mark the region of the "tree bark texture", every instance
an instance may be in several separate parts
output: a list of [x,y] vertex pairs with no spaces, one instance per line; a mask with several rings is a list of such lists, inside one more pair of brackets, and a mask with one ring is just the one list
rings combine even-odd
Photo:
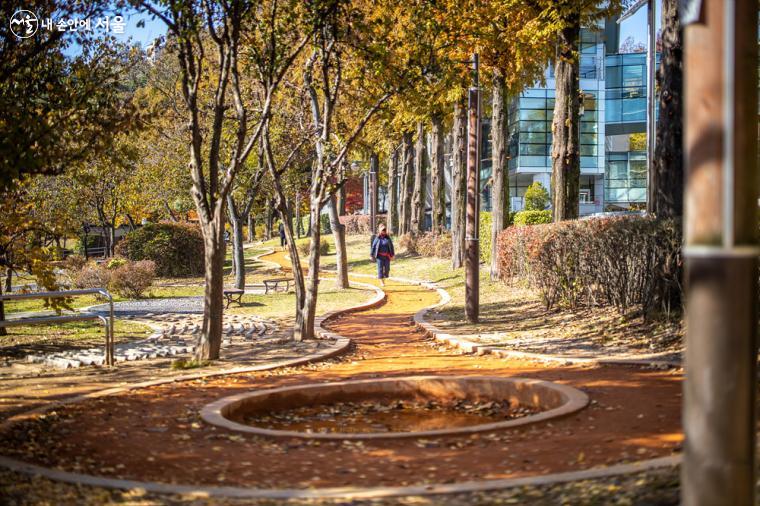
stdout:
[[201,225],[204,241],[205,278],[204,299],[204,314],[202,332],[199,336],[195,353],[197,360],[215,360],[219,358],[222,337],[223,317],[223,294],[225,250],[224,233],[224,201],[220,200],[214,209],[214,213],[208,221],[202,220]]
[[[0,297],[0,321],[4,321],[5,319],[5,313],[4,302]],[[4,336],[8,334],[5,327],[0,327],[0,336]],[[2,284],[0,282],[0,296],[2,296],[3,292]]]
[[317,183],[313,183],[312,187],[310,203],[310,252],[308,264],[308,276],[306,282],[306,291],[304,303],[303,318],[303,322],[297,322],[295,330],[297,340],[310,339],[314,338],[314,323],[316,315],[316,307],[318,295],[318,291],[320,260],[319,246],[321,238],[320,216],[321,210],[319,188],[316,187]]
[[553,136],[552,151],[552,196],[553,216],[554,222],[577,218],[579,211],[579,180],[580,176],[579,125],[580,92],[579,83],[579,65],[577,55],[580,27],[579,14],[572,14],[568,20],[568,26],[559,32],[559,38],[556,51],[555,79],[556,83],[554,116],[552,127]]
[[491,264],[490,273],[491,279],[496,279],[498,275],[498,234],[508,226],[509,208],[508,193],[509,191],[507,157],[507,106],[505,80],[503,74],[495,69],[493,77],[492,102],[492,122],[491,126],[492,148],[492,219],[491,242]]
[[444,134],[443,117],[441,113],[436,113],[432,116],[431,123],[431,128],[432,140],[430,162],[431,160],[431,183],[432,205],[432,230],[436,233],[442,232],[446,227],[445,179],[444,164]]
[[661,60],[657,75],[659,92],[659,114],[657,122],[657,135],[653,165],[654,173],[652,179],[654,200],[652,209],[657,217],[666,218],[679,217],[683,215],[683,195],[684,189],[682,97],[683,85],[683,40],[678,11],[678,0],[662,0],[662,46]]
[[266,234],[265,240],[271,239],[273,234],[273,224],[274,214],[272,206],[272,202],[271,199],[268,199],[266,204],[265,229],[265,236]]
[[387,219],[388,234],[392,235],[397,234],[399,218],[398,211],[398,180],[398,164],[399,160],[398,149],[393,149],[390,155],[389,160],[388,190]]
[[328,204],[328,212],[336,250],[336,264],[337,268],[336,287],[343,289],[349,289],[348,268],[345,234],[345,225],[340,223],[336,200],[336,196],[330,196]]
[[255,234],[255,216],[249,212],[247,218],[247,239],[249,243],[254,241],[256,237]]
[[466,186],[466,109],[462,99],[454,105],[454,114],[452,162],[451,215],[452,251],[452,268],[460,268],[464,265],[465,243],[465,230],[466,208],[465,204]]
[[414,157],[414,151],[412,141],[412,132],[405,132],[402,137],[403,153],[403,164],[401,186],[400,211],[400,234],[405,234],[411,232],[412,200],[414,185],[414,167],[413,163]]
[[[346,189],[345,184],[340,187],[337,196],[337,207],[339,216],[343,216],[346,215]],[[345,163],[341,163],[339,171],[338,181],[345,181],[347,176],[346,172],[347,172]]]
[[411,231],[414,233],[420,233],[424,231],[425,225],[426,196],[427,168],[428,162],[424,124],[418,121],[415,148],[413,202],[411,222]]

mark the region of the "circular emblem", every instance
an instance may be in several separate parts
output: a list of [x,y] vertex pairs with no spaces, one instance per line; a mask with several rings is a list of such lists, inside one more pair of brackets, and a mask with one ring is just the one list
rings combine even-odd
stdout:
[[26,10],[17,10],[10,19],[10,28],[13,34],[20,38],[28,38],[32,36],[37,32],[39,23],[37,16],[33,12]]

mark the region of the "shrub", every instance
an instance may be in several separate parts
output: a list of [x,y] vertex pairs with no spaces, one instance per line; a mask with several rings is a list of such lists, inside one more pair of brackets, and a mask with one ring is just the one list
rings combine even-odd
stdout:
[[450,233],[440,233],[426,232],[421,234],[404,234],[399,237],[396,244],[397,250],[405,252],[410,255],[441,258],[450,258],[452,253],[452,241]]
[[87,260],[84,256],[80,255],[70,255],[63,260],[63,268],[69,272],[74,273],[79,271],[87,264]]
[[113,270],[118,268],[128,263],[128,260],[123,257],[117,257],[110,258],[106,264],[106,266],[109,270]]
[[480,212],[479,233],[479,245],[480,261],[486,263],[490,263],[491,251],[492,218],[492,213],[488,212]]
[[396,244],[395,244],[398,254],[398,251],[404,252],[410,255],[414,255],[415,256],[419,255],[418,244],[416,236],[407,233],[399,236]]
[[151,260],[155,263],[157,275],[164,277],[176,277],[202,275],[204,271],[204,249],[203,238],[199,227],[195,225],[178,223],[159,223],[157,224],[148,224],[126,235],[124,239],[116,246],[116,253],[133,261]]
[[539,290],[547,309],[561,302],[573,307],[582,303],[614,306],[623,315],[634,306],[645,314],[658,306],[667,310],[682,299],[680,246],[681,242],[680,228],[677,222],[638,217],[613,218],[572,221],[528,227],[510,227],[499,235],[499,272],[502,279],[523,279]]
[[451,235],[447,233],[441,233],[437,234],[432,232],[427,232],[416,237],[417,243],[416,248],[419,255],[427,257],[446,258],[450,258],[452,253],[452,244]]
[[124,297],[131,298],[141,298],[146,290],[151,286],[155,277],[156,267],[155,262],[148,260],[125,263],[112,270],[109,289]]
[[[305,240],[297,243],[297,247],[300,255],[307,257],[310,253],[310,248],[311,240]],[[329,252],[329,242],[325,239],[321,239],[319,249],[320,255],[327,255]]]
[[90,262],[85,265],[81,270],[72,276],[74,285],[77,288],[83,289],[88,288],[108,288],[111,278],[112,273],[106,266]]
[[[377,231],[372,231],[370,225],[370,215],[356,214],[353,215],[345,215],[339,217],[340,222],[345,226],[346,235],[374,235]],[[386,215],[378,215],[377,220],[378,225],[385,223]]]
[[544,210],[540,211],[534,210],[527,210],[523,211],[520,211],[515,214],[513,219],[514,225],[519,226],[530,225],[547,224],[552,222],[552,215],[550,210]]
[[548,206],[550,197],[548,192],[544,186],[540,182],[536,181],[529,185],[524,196],[524,207],[526,211],[544,211]]

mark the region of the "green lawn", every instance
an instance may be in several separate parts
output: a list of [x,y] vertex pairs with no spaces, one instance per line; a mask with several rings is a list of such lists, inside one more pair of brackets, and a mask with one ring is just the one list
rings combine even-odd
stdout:
[[[74,348],[103,347],[105,343],[105,335],[103,325],[97,321],[86,321],[82,322],[72,322],[53,326],[47,325],[35,325],[7,328],[8,335],[0,337],[0,358],[17,359],[22,358],[29,354],[42,354]],[[114,324],[114,334],[116,342],[125,342],[144,338],[152,332],[150,327],[139,323],[116,320]]]

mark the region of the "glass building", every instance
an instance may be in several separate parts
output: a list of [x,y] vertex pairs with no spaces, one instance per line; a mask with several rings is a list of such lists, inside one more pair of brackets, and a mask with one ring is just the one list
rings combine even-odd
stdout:
[[[605,211],[637,209],[645,205],[647,173],[646,144],[646,53],[617,54],[608,50],[617,51],[618,45],[615,39],[615,23],[610,20],[605,29],[583,30],[581,36],[580,85],[583,94],[580,113],[580,214],[585,215]],[[555,87],[553,68],[548,68],[545,78],[545,85],[527,89],[511,103],[509,122],[510,205],[512,210],[522,210],[525,190],[532,182],[539,181],[549,190],[551,185],[551,163],[552,125]]]

